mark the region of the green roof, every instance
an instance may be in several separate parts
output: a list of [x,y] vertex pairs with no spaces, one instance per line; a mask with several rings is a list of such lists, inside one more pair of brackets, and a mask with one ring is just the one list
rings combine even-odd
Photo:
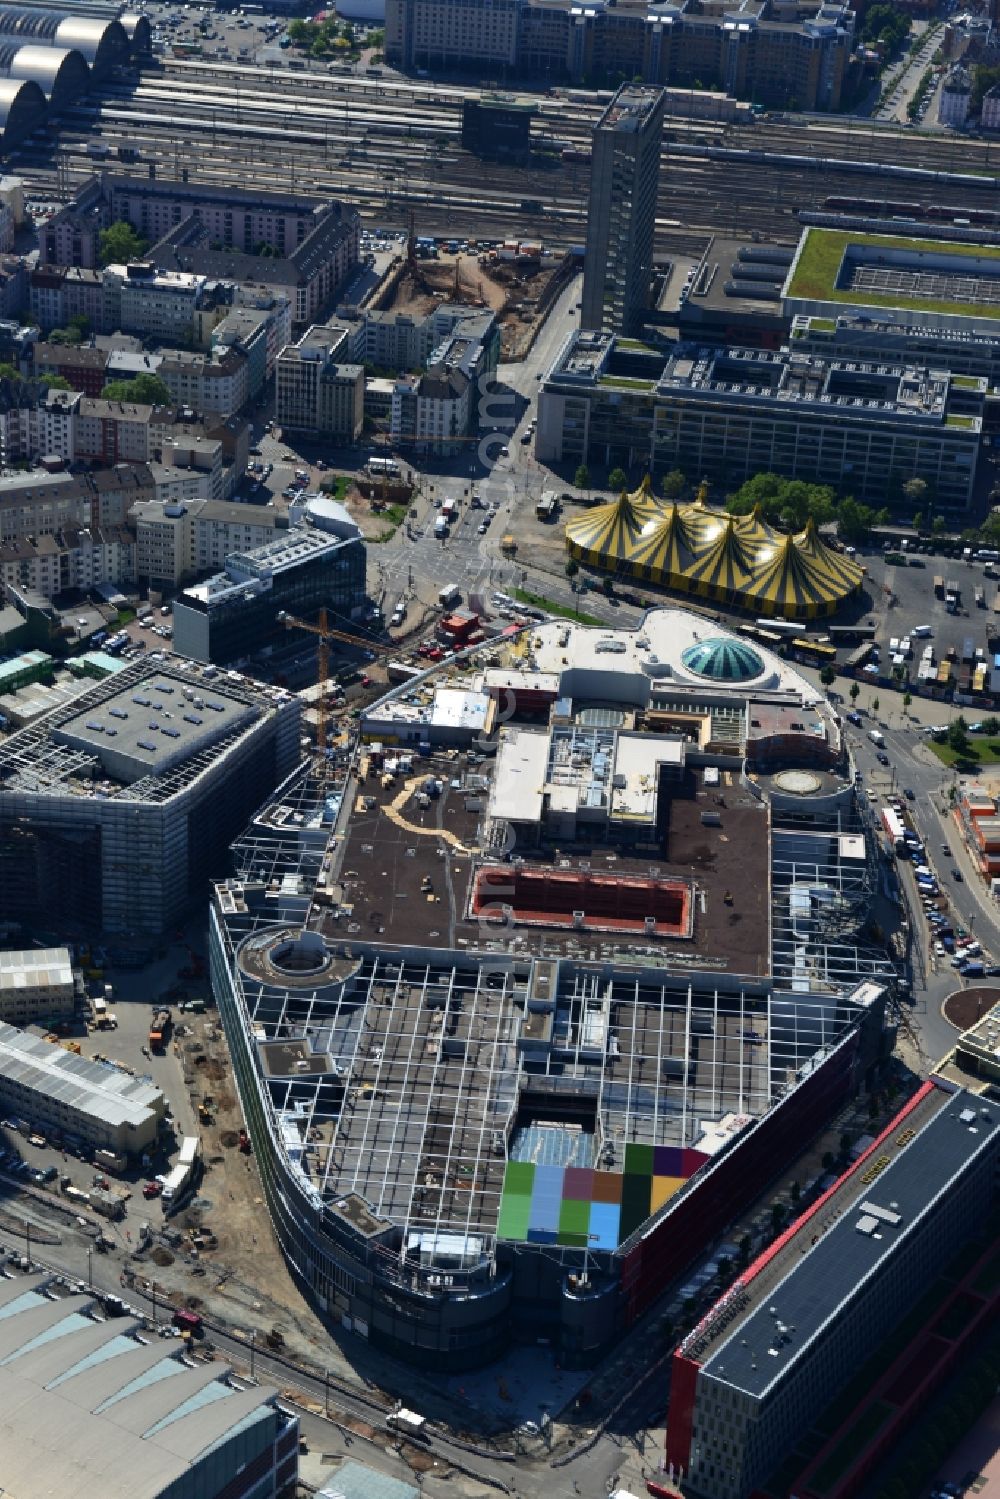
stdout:
[[918,312],[934,312],[958,316],[1000,318],[1000,305],[974,304],[891,293],[876,293],[866,289],[840,290],[836,284],[846,249],[851,246],[905,250],[994,259],[1000,277],[1000,248],[936,240],[809,227],[799,251],[787,292],[788,297],[825,302],[837,302],[852,306],[876,306],[907,309]]

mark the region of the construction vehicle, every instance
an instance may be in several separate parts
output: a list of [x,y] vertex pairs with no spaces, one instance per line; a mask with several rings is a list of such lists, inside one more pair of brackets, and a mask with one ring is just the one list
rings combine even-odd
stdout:
[[[325,607],[320,609],[317,623],[308,622],[281,610],[277,617],[288,629],[297,628],[317,636],[317,684],[324,690],[329,680],[329,645],[331,641],[339,641],[360,646],[374,653],[380,654],[391,653],[398,647],[392,642],[383,643],[329,627],[327,612]],[[327,742],[327,713],[326,694],[325,690],[320,693],[316,706],[317,726],[317,747],[321,762],[321,771],[325,774]]]
[[148,1042],[150,1050],[155,1053],[163,1051],[172,1027],[172,1019],[170,1010],[166,1008],[158,1008],[155,1012],[151,1022]]
[[213,1121],[213,1117],[210,1106],[207,1100],[203,1100],[198,1106],[198,1114],[200,1122],[210,1125]]

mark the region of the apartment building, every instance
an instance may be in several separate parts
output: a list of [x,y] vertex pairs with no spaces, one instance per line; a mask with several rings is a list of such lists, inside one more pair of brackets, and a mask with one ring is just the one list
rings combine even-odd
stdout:
[[313,326],[295,343],[285,347],[277,358],[275,401],[276,420],[282,428],[301,431],[342,443],[353,443],[361,434],[364,415],[364,370],[360,364],[347,362],[343,357],[349,342],[347,329],[336,326]]
[[386,57],[403,67],[443,70],[484,64],[496,69],[502,79],[505,69],[574,83],[627,76],[652,86],[717,87],[742,98],[777,107],[821,110],[838,108],[853,43],[854,13],[840,0],[823,0],[785,5],[779,0],[685,0],[668,8],[642,0],[597,0],[582,7],[573,0],[505,0],[493,6],[476,6],[461,0],[386,0]]
[[543,462],[591,462],[659,472],[677,468],[734,486],[756,473],[770,471],[828,484],[880,505],[899,477],[924,477],[931,485],[939,506],[962,514],[970,504],[982,433],[987,383],[911,365],[859,364],[783,352],[676,344],[669,355],[620,346],[613,336],[581,332],[570,337],[540,388],[536,453]]
[[472,380],[460,369],[437,364],[421,375],[403,377],[394,383],[391,408],[390,429],[394,440],[413,445],[419,450],[444,456],[454,456],[454,441],[469,432],[474,410],[472,399]]
[[0,582],[18,590],[29,590],[48,601],[68,589],[88,590],[104,583],[126,588],[134,583],[136,575],[136,535],[126,527],[93,528],[68,525],[55,533],[21,537],[0,542]]
[[71,345],[51,344],[41,340],[33,343],[33,361],[35,374],[59,376],[66,380],[73,388],[93,397],[99,397],[108,378],[109,355],[106,350],[85,345]]
[[200,214],[194,213],[181,220],[150,249],[146,257],[161,268],[206,275],[211,281],[225,281],[261,289],[269,296],[287,298],[291,304],[293,325],[302,328],[316,321],[335,300],[337,291],[358,264],[360,241],[360,221],[356,210],[334,204],[333,211],[316,222],[310,233],[283,255],[262,256],[219,241],[209,230]]
[[175,403],[205,414],[226,418],[240,411],[246,404],[249,394],[249,359],[240,348],[219,346],[206,353],[184,350],[164,350],[155,372],[166,384]]
[[152,264],[143,262],[129,265],[109,265],[103,270],[104,312],[102,332],[118,331],[173,342],[181,342],[190,335],[194,326],[196,310],[204,292],[206,277],[185,272],[160,270]]
[[209,347],[231,347],[243,352],[247,358],[248,395],[251,401],[257,398],[273,375],[280,350],[292,341],[292,307],[289,297],[259,294],[252,302],[242,303],[238,300],[229,312],[212,326],[208,338]]
[[175,499],[166,495],[135,505],[130,518],[136,537],[136,575],[153,585],[173,589],[197,575],[224,566],[227,557],[235,553],[251,551],[268,543],[288,521],[274,506],[250,506],[198,496]]
[[125,464],[108,469],[79,474],[39,470],[0,478],[0,541],[6,542],[30,536],[37,538],[74,528],[106,528],[124,526],[133,504],[155,497],[155,488],[149,465]]

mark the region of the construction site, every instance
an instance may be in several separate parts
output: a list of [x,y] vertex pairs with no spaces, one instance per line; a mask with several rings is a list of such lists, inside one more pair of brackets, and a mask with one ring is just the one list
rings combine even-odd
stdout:
[[501,328],[501,359],[508,361],[524,357],[552,302],[574,272],[575,264],[571,256],[546,253],[543,244],[512,239],[492,248],[452,253],[435,245],[433,253],[420,254],[420,243],[411,237],[409,253],[370,302],[371,309],[424,317],[443,301],[496,312]]
[[[654,611],[635,638],[555,625],[534,628],[528,650],[549,673],[530,677],[521,642],[489,650],[521,651],[497,668],[515,699],[513,717],[494,723],[485,690],[450,666],[416,688],[405,684],[362,715],[364,774],[343,744],[288,779],[233,847],[232,877],[216,885],[211,932],[213,982],[271,1223],[296,1276],[322,1313],[377,1348],[429,1370],[479,1367],[516,1342],[546,1337],[567,1369],[599,1359],[835,1110],[881,1053],[892,964],[865,940],[875,872],[852,779],[831,769],[790,795],[785,782],[740,783],[731,770],[756,698],[815,706],[813,689],[764,651],[755,663],[759,687],[692,673],[678,654],[691,619],[680,611]],[[685,740],[637,728],[652,703],[639,655],[653,647],[671,666],[668,702],[675,717],[708,714],[703,750],[714,763],[686,763]],[[373,742],[380,725],[427,739],[414,755]],[[547,686],[559,723],[541,726],[531,681]],[[608,705],[607,653],[615,654],[617,706]],[[469,765],[453,736],[477,733]],[[519,674],[525,678],[523,722],[516,698]],[[596,731],[603,736],[599,755],[584,751]]]

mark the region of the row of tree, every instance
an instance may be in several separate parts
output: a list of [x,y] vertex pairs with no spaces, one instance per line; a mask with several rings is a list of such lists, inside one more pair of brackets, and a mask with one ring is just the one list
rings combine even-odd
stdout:
[[[857,545],[869,540],[873,527],[889,522],[889,511],[858,502],[849,496],[839,497],[831,486],[790,479],[768,472],[755,475],[726,499],[726,510],[733,515],[747,515],[758,505],[765,520],[791,531],[801,530],[810,519],[818,526],[836,522],[838,534],[845,543]],[[681,470],[675,469],[664,474],[659,483],[660,492],[667,501],[682,498],[689,483]],[[608,488],[619,494],[627,488],[628,476],[620,467],[612,470],[608,478]],[[589,492],[592,487],[591,472],[583,463],[575,472],[575,487]],[[926,497],[927,487],[924,480],[908,480],[908,486],[914,486],[911,497],[916,503]]]

